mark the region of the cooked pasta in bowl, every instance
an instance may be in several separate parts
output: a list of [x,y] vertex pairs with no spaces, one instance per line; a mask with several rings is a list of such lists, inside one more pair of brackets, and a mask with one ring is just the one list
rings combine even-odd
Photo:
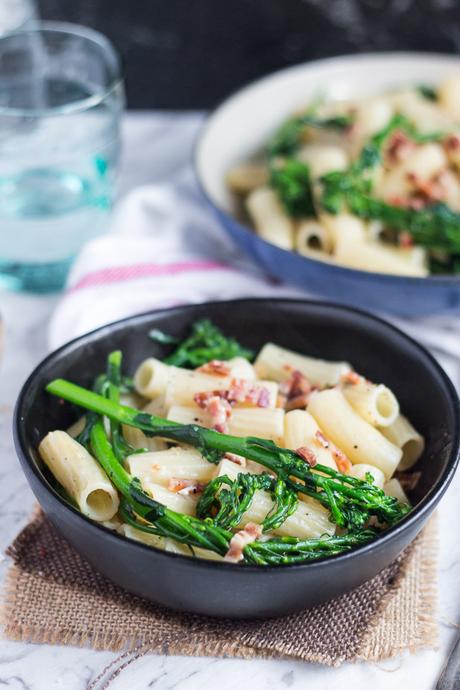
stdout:
[[[460,62],[455,58],[421,55],[390,54],[336,58],[287,69],[262,79],[231,97],[211,115],[202,132],[196,151],[196,171],[203,189],[231,236],[276,277],[351,303],[409,314],[452,309],[460,305]],[[399,299],[404,289],[406,300]]]
[[[424,351],[393,328],[365,314],[338,307],[305,302],[246,300],[181,308],[124,320],[74,341],[51,356],[31,375],[18,401],[15,426],[17,449],[27,475],[44,509],[70,542],[105,574],[132,591],[169,606],[214,615],[275,615],[332,597],[379,572],[414,537],[446,487],[457,461],[458,437],[455,394],[444,374]],[[272,595],[273,582],[288,588],[274,601]],[[429,414],[420,404],[420,396],[430,391]],[[424,378],[418,389],[407,382]],[[191,581],[191,591],[180,583]],[[249,594],[250,582],[258,591]]]

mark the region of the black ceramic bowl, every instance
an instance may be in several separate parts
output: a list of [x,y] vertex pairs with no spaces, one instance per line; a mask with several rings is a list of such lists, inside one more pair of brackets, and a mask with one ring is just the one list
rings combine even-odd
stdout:
[[[459,403],[452,384],[428,352],[392,326],[363,312],[329,304],[289,300],[251,300],[180,307],[137,316],[109,325],[77,339],[48,356],[32,373],[20,393],[14,417],[15,444],[24,472],[45,513],[74,548],[100,571],[121,586],[148,599],[178,610],[217,616],[240,617],[266,617],[285,614],[311,606],[341,594],[372,577],[393,560],[418,533],[448,486],[457,465],[459,452]],[[150,355],[163,355],[162,347],[147,338],[148,329],[158,327],[183,337],[194,320],[206,316],[246,345],[257,349],[268,340],[314,356],[348,360],[369,379],[385,382],[397,395],[404,411],[426,438],[426,450],[419,463],[422,476],[413,499],[415,507],[408,516],[373,542],[341,556],[303,565],[269,567],[239,566],[190,558],[161,551],[127,539],[91,521],[64,502],[52,486],[37,452],[38,443],[49,430],[65,428],[76,418],[75,409],[46,394],[45,385],[54,377],[64,377],[83,385],[90,385],[95,375],[104,369],[107,352],[116,348],[123,349],[126,371],[132,372],[141,359]]]

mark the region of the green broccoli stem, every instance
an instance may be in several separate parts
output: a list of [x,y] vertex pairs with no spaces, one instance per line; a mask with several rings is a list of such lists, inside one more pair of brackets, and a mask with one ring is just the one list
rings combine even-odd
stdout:
[[167,537],[171,537],[181,542],[211,550],[223,555],[227,552],[232,533],[192,517],[171,510],[156,501],[143,491],[139,481],[131,476],[122,466],[115,455],[114,451],[105,431],[103,422],[100,418],[91,428],[91,447],[95,456],[116,488],[138,516],[149,522],[154,523],[158,534]]
[[375,538],[377,533],[373,529],[369,529],[340,536],[312,538],[302,540],[291,537],[283,537],[275,538],[265,541],[256,541],[245,548],[244,553],[246,562],[255,564],[262,563],[277,565],[301,563],[340,554],[366,543]]
[[[232,532],[213,525],[207,520],[202,520],[173,511],[154,500],[143,491],[137,479],[132,477],[121,465],[115,455],[107,435],[101,418],[93,424],[91,431],[91,447],[95,456],[111,480],[122,496],[120,511],[124,520],[138,530],[160,537],[173,539],[188,546],[204,548],[223,556],[227,553],[232,536]],[[304,540],[288,537],[276,538],[261,542],[256,541],[246,546],[243,551],[244,561],[249,564],[266,565],[274,565],[298,563],[339,554],[374,538],[376,533],[370,529],[341,537],[323,537]],[[138,516],[146,521],[140,523]]]
[[[109,400],[116,404],[120,403],[120,396],[123,380],[121,372],[122,356],[122,352],[118,350],[110,353],[107,360],[107,375],[106,394]],[[146,451],[146,448],[137,449],[131,446],[126,440],[123,435],[121,424],[118,420],[110,419],[110,431],[111,441],[115,455],[120,463],[124,464],[125,458],[129,455]]]
[[[107,369],[108,389],[107,393],[108,397],[113,403],[120,403],[121,368],[122,355],[121,351],[117,350],[109,354],[107,362]],[[112,419],[110,421],[111,440],[115,455],[119,462],[123,463],[127,453],[125,452],[124,441],[121,431],[121,426],[119,421]]]
[[[47,385],[47,391],[68,401],[123,423],[140,429],[149,436],[160,436],[196,447],[208,461],[217,463],[226,452],[237,454],[261,464],[285,480],[288,487],[316,499],[331,510],[332,516],[339,526],[350,527],[362,527],[370,515],[376,516],[380,522],[392,524],[402,518],[406,511],[405,507],[373,485],[340,473],[322,465],[317,465],[315,473],[295,452],[281,448],[270,442],[250,437],[241,438],[224,434],[195,425],[182,425],[121,405],[63,379],[56,379]],[[290,477],[294,477],[301,482],[294,482]]]

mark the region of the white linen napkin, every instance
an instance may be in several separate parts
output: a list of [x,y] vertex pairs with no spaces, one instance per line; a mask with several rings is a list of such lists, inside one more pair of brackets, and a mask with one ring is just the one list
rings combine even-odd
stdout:
[[[111,232],[88,243],[79,254],[70,274],[67,288],[52,317],[49,333],[49,345],[52,350],[73,338],[114,320],[153,309],[184,304],[251,296],[298,297],[312,296],[294,287],[277,283],[242,255],[222,230],[212,212],[205,204],[189,168],[180,170],[167,184],[138,187],[126,195],[117,208]],[[395,324],[432,349],[457,385],[460,381],[459,371],[460,355],[460,319],[446,316],[421,319],[391,319]]]
[[51,320],[49,332],[49,345],[52,350],[73,338],[117,319],[152,309],[184,304],[251,296],[280,296],[302,297],[306,294],[292,287],[278,284],[263,273],[240,253],[217,225],[217,221],[202,199],[189,170],[180,172],[173,184],[142,186],[129,193],[119,205],[114,217],[112,231],[88,243],[81,251],[70,273],[67,288]]

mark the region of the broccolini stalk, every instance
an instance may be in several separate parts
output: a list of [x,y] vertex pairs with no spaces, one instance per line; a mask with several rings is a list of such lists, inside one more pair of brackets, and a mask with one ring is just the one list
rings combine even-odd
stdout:
[[[109,354],[107,362],[107,378],[106,393],[108,398],[116,404],[120,402],[120,390],[122,386],[121,364],[122,360],[122,353],[118,350]],[[129,455],[141,452],[148,449],[135,449],[124,439],[120,422],[110,418],[110,430],[111,441],[115,455],[120,463],[124,463],[125,458]]]
[[[233,533],[215,525],[208,520],[201,520],[169,509],[156,501],[143,491],[138,479],[131,476],[121,465],[115,455],[106,433],[102,419],[98,419],[91,428],[91,447],[94,454],[115,486],[122,495],[121,512],[123,519],[137,529],[160,537],[173,539],[188,546],[204,548],[224,556],[228,551]],[[376,534],[374,530],[367,530],[360,533],[348,535],[344,537],[329,537],[306,540],[291,538],[270,539],[265,542],[253,542],[243,549],[244,562],[253,564],[268,565],[298,563],[339,554],[374,538]]]
[[[257,490],[269,491],[274,501],[274,507],[265,518],[262,524],[263,531],[267,532],[278,528],[293,513],[297,506],[298,500],[295,490],[287,486],[285,481],[273,477],[267,474],[259,474],[239,473],[234,481],[226,476],[220,476],[210,481],[204,491],[198,503],[196,512],[198,517],[212,519],[212,523],[227,529],[237,527],[240,523],[244,514],[248,510]],[[218,512],[212,517],[213,510]]]
[[408,509],[394,498],[386,495],[378,487],[322,465],[316,465],[315,469],[323,474],[312,471],[308,464],[292,451],[278,447],[272,442],[250,437],[242,438],[224,434],[195,425],[181,425],[116,403],[86,389],[61,379],[56,379],[47,386],[47,391],[66,400],[125,424],[133,426],[152,436],[160,436],[196,447],[208,461],[217,463],[226,452],[237,454],[260,463],[283,479],[288,487],[316,499],[331,511],[331,517],[338,525],[352,529],[362,528],[372,515],[381,523],[393,524],[403,517]]
[[105,431],[103,422],[99,419],[93,426],[91,430],[91,447],[95,456],[112,482],[126,501],[140,518],[155,524],[156,534],[161,536],[173,538],[181,542],[211,550],[224,555],[228,549],[229,541],[232,535],[219,527],[211,525],[205,522],[171,510],[151,498],[142,488],[138,479],[131,476],[122,466],[115,455],[114,451]]
[[[233,338],[226,337],[219,328],[206,318],[193,323],[191,335],[180,344],[175,351],[165,358],[165,363],[176,366],[192,368],[198,367],[214,359],[221,360],[228,360],[238,356],[249,360],[253,359],[254,353],[250,350],[242,346]],[[162,343],[171,342],[171,338],[157,329],[153,329],[149,334],[152,339]]]
[[301,540],[293,537],[285,537],[273,538],[266,541],[256,541],[244,548],[245,563],[277,565],[303,563],[343,553],[368,542],[377,536],[377,531],[370,529],[358,531],[343,536],[321,537]]
[[293,158],[289,158],[272,165],[270,173],[270,184],[277,193],[281,202],[289,216],[294,217],[312,217],[316,216],[310,172],[307,165]]

